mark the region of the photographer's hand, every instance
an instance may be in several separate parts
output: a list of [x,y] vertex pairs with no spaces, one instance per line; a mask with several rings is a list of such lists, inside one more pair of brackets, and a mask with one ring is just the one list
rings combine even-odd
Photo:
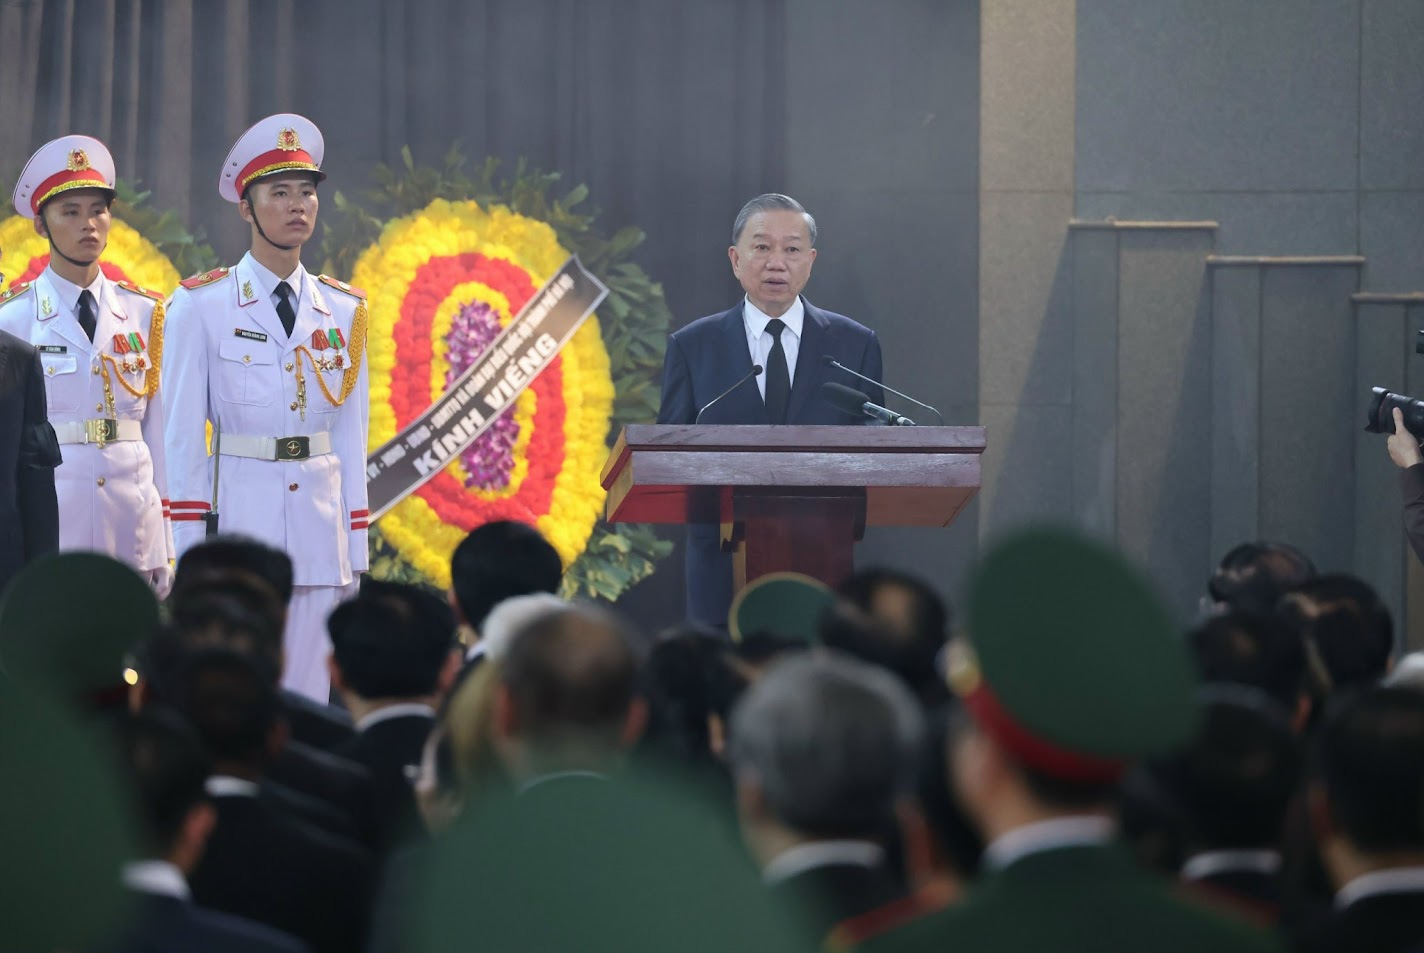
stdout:
[[1398,466],[1406,469],[1417,464],[1424,463],[1424,452],[1422,452],[1418,438],[1405,428],[1402,411],[1396,406],[1393,411],[1395,431],[1387,440],[1388,451],[1393,462]]

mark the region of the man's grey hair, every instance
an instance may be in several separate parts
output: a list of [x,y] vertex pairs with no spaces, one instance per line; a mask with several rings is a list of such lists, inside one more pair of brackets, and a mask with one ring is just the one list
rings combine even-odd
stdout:
[[732,239],[733,246],[738,243],[748,221],[751,216],[760,212],[776,210],[787,210],[797,212],[804,216],[808,228],[810,245],[814,248],[818,231],[815,219],[799,202],[789,196],[778,193],[766,193],[753,198],[744,205],[736,217],[733,228]]
[[923,717],[910,691],[888,672],[832,651],[815,651],[778,662],[752,686],[734,710],[731,721],[731,763],[738,781],[752,780],[760,785],[768,811],[785,825],[807,836],[823,837],[876,835],[891,816],[897,796],[913,788],[920,757]]

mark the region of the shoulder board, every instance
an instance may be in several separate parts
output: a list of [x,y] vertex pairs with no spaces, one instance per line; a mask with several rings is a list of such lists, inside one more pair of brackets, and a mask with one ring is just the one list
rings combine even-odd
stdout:
[[115,282],[116,286],[123,290],[148,298],[155,301],[160,301],[164,300],[164,296],[158,292],[138,286],[131,281],[124,280]]
[[318,276],[319,281],[328,286],[334,288],[359,299],[365,300],[367,296],[363,290],[328,275],[323,274]]
[[221,267],[205,273],[193,276],[180,282],[181,287],[192,290],[222,279],[229,274],[230,268]]
[[9,289],[0,294],[0,303],[6,302],[24,293],[32,287],[31,281],[12,285]]
[[930,884],[907,896],[837,924],[823,941],[823,948],[830,953],[840,953],[851,950],[909,923],[943,910],[955,899],[954,892],[941,885]]

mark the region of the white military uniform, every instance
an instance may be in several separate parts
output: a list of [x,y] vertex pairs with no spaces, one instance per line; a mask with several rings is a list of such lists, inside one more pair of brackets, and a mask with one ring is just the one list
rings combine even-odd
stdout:
[[[61,550],[92,550],[110,555],[146,574],[166,566],[175,555],[166,487],[163,391],[148,392],[149,371],[161,351],[162,329],[152,321],[162,299],[127,282],[115,283],[100,273],[89,289],[82,289],[46,268],[32,284],[10,288],[0,300],[0,328],[32,343],[39,350],[45,376],[48,417],[60,440],[63,461],[55,474],[59,505]],[[95,338],[91,343],[78,321],[78,303],[82,290],[93,293],[97,308]]]
[[[248,535],[286,551],[293,560],[295,589],[286,629],[284,686],[324,702],[329,695],[327,615],[344,596],[354,595],[359,573],[368,569],[366,468],[367,375],[356,318],[365,305],[361,292],[333,279],[312,276],[299,266],[291,276],[276,276],[247,254],[236,266],[184,281],[168,311],[163,375],[170,405],[166,431],[175,538],[179,555],[204,537],[203,515],[210,510],[216,465],[220,532]],[[295,325],[289,337],[277,313],[275,289],[285,279],[295,293]],[[208,455],[205,422],[214,424],[220,457]],[[345,400],[339,404],[346,374],[356,360],[360,368]]]

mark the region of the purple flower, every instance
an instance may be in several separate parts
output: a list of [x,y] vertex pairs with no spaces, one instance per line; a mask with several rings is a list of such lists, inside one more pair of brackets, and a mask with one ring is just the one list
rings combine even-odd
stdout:
[[[514,417],[515,410],[513,405],[492,423],[462,454],[461,459],[469,475],[464,486],[490,491],[508,487],[514,464],[513,451],[519,436],[520,428]],[[445,382],[446,389],[475,362],[501,331],[498,313],[486,303],[471,302],[463,305],[454,319],[446,339],[447,355],[450,366]]]

